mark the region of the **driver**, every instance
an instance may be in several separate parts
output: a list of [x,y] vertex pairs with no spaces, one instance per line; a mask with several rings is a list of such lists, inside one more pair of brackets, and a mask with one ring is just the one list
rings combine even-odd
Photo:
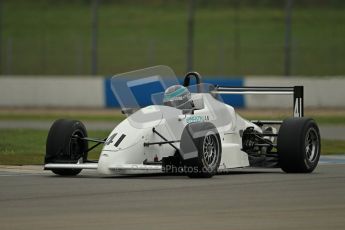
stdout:
[[165,90],[164,97],[163,101],[164,105],[174,107],[178,109],[193,109],[194,106],[191,98],[191,94],[189,90],[185,87],[180,85],[174,85],[169,87]]

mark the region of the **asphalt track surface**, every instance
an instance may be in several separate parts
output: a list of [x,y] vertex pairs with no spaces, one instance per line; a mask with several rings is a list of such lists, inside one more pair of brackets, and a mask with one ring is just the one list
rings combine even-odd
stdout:
[[[20,121],[2,120],[0,123],[0,129],[16,129],[20,128],[27,129],[32,129],[47,130],[51,127],[52,123],[51,121]],[[344,135],[345,125],[319,125],[320,129],[321,137],[324,139],[341,140],[345,140],[345,133]],[[113,122],[103,122],[87,121],[89,122],[84,122],[87,129],[90,130],[107,130],[111,131],[117,124]]]
[[190,230],[213,229],[275,229],[344,229],[345,223],[345,164],[340,161],[334,160],[339,164],[332,164],[330,159],[324,159],[313,174],[286,174],[277,169],[236,169],[225,175],[218,175],[210,179],[192,179],[182,176],[165,176],[161,175],[116,177],[101,177],[93,172],[87,171],[76,177],[63,177],[55,176],[49,172],[43,172],[41,166],[31,167],[0,167],[0,230],[19,229],[134,229],[186,229]]

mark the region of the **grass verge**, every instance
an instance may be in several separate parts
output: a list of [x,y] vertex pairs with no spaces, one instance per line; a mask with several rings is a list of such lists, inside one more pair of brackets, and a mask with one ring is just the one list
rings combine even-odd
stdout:
[[[9,130],[5,129],[0,129],[0,165],[14,165],[37,164],[42,164],[44,159],[46,138],[47,138],[48,131],[41,130],[19,129],[13,129]],[[107,136],[111,131],[89,131],[89,136],[103,138]],[[101,145],[93,150],[89,154],[89,159],[98,159],[98,156],[101,150]]]
[[[24,108],[20,109],[0,109],[0,120],[23,121],[53,121],[61,118],[72,119],[77,119],[83,121],[105,121],[118,122],[122,121],[125,117],[118,109],[81,109],[77,110],[73,109],[41,109]],[[345,109],[341,108],[336,109],[306,109],[305,116],[314,118],[318,124],[324,124],[345,125]],[[271,109],[267,110],[259,109],[235,109],[240,115],[249,120],[282,120],[287,117],[291,116],[291,109],[283,109],[275,110]]]
[[0,120],[23,121],[23,120],[30,121],[53,121],[61,118],[70,119],[77,119],[83,121],[112,121],[117,122],[121,121],[126,117],[117,109],[67,109],[61,108],[57,109],[33,108],[0,108]]
[[[11,129],[12,130],[0,130],[0,165],[14,165],[37,164],[42,164],[45,152],[45,144],[47,135],[47,131],[38,130],[20,129],[15,130]],[[322,140],[322,154],[345,154],[345,142],[336,140]],[[89,136],[102,138],[107,136],[110,131],[90,131]],[[88,154],[90,159],[97,159],[99,154],[101,150],[101,145]]]

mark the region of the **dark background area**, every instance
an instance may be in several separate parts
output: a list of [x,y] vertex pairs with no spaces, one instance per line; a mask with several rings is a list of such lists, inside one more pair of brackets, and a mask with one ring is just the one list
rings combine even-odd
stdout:
[[[193,48],[188,50],[188,23],[191,1],[171,0],[126,1],[122,0],[58,0],[0,0],[0,58],[0,75],[108,75],[160,64],[171,66],[181,76],[188,68],[188,52],[192,59],[192,68],[205,75],[214,76],[269,75],[285,75],[287,66],[291,75],[315,76],[345,75],[344,59],[345,47],[345,1],[335,0],[324,1],[320,0],[291,0],[291,33],[287,44],[287,14],[286,7],[289,0],[220,0],[216,1],[194,0],[194,13]],[[285,61],[289,56],[288,65]]]

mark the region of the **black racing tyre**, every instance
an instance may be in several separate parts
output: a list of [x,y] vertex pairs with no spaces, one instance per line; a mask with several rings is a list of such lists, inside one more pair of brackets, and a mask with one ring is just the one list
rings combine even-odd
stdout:
[[316,167],[318,163],[320,156],[320,152],[321,146],[319,129],[316,123],[312,118],[291,118],[284,120],[279,130],[277,141],[277,145],[279,160],[279,164],[283,171],[289,173],[311,173]]
[[[82,158],[84,162],[87,158],[88,141],[82,140],[76,138],[72,138],[72,136],[87,137],[87,132],[85,126],[79,121],[73,120],[61,119],[55,121],[51,127],[49,131],[46,143],[46,147],[45,164],[50,163],[77,163],[80,158]],[[59,175],[68,176],[73,176],[79,174],[81,171],[81,169],[53,169],[52,172]]]
[[207,122],[201,123],[192,123],[187,125],[184,129],[181,138],[180,151],[183,156],[184,160],[183,159],[184,170],[187,175],[192,178],[210,178],[216,174],[219,166],[220,165],[222,148],[221,147],[221,140],[218,132],[215,126],[211,123]]
[[164,173],[169,174],[179,174],[183,173],[183,168],[181,164],[181,160],[179,154],[177,153],[175,153],[175,155],[167,157],[164,157],[162,160],[162,169]]

